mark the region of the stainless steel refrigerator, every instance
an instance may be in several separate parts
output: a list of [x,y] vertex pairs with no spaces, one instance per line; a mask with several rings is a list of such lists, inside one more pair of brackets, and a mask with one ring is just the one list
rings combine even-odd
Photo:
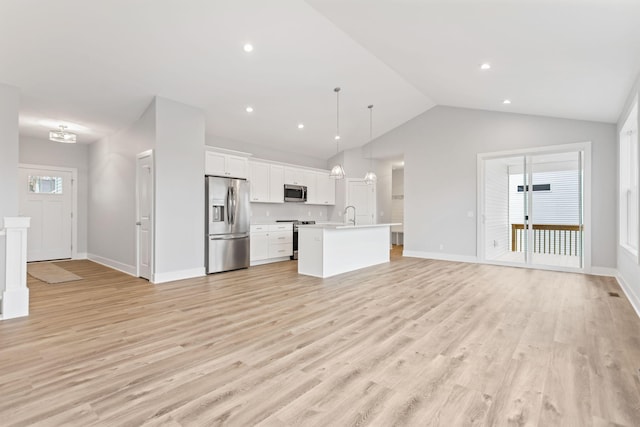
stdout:
[[246,180],[208,176],[205,178],[206,206],[206,239],[205,250],[207,273],[213,273],[249,267],[250,247],[250,211],[249,184]]

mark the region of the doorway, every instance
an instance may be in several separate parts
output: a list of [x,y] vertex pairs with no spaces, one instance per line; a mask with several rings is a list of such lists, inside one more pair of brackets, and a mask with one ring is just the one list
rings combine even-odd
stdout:
[[137,276],[153,281],[153,221],[154,191],[153,156],[152,149],[136,155],[136,244],[137,248],[136,255],[137,260],[136,264]]
[[[376,183],[368,184],[362,179],[347,179],[346,205],[355,207],[355,224],[359,225],[368,224],[375,224],[377,219],[376,214]],[[351,218],[347,218],[349,221]]]
[[63,259],[77,258],[77,215],[73,215],[77,210],[77,169],[38,165],[19,164],[19,216],[31,217],[31,225],[27,237],[27,262]]
[[572,271],[588,271],[590,267],[589,185],[590,179],[590,144],[583,143],[516,152],[482,154],[478,156],[479,189],[478,224],[478,252],[480,260],[500,264],[526,266]]

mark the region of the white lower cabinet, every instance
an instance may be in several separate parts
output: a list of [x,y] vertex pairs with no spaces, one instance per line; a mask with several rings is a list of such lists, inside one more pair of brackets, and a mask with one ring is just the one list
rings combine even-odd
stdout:
[[282,224],[251,225],[250,258],[251,265],[263,264],[264,263],[279,261],[293,254],[293,227],[291,223],[286,223]]

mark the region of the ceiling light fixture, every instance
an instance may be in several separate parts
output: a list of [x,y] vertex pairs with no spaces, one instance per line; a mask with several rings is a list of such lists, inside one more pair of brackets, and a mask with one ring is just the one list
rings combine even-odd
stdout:
[[254,111],[253,107],[249,106],[247,106],[245,110],[246,110],[247,113],[252,113]]
[[300,123],[297,125],[298,129],[302,129],[304,128],[304,124],[302,123]]
[[59,125],[59,130],[50,130],[49,135],[49,139],[52,141],[64,143],[76,143],[77,135],[66,131],[67,126],[63,125]]
[[507,99],[504,99],[503,101],[503,105],[504,104],[506,105],[511,104],[511,100]]
[[254,48],[252,44],[248,43],[247,43],[243,46],[243,50],[248,53],[253,51]]
[[[339,131],[339,93],[341,89],[337,87],[333,90],[336,94],[337,107],[336,109],[337,113],[336,118],[336,137],[335,135],[337,155],[339,153],[339,142],[340,138]],[[345,178],[345,172],[343,166],[339,163],[333,167],[329,173],[330,178],[337,179],[341,179]]]
[[489,70],[491,67],[492,66],[488,63],[483,63],[480,65],[480,69],[483,70]]
[[364,179],[365,183],[372,185],[376,182],[377,178],[376,174],[373,170],[373,145],[372,130],[373,116],[372,118],[373,105],[369,105],[368,108],[370,112],[370,137],[369,141],[370,149],[370,169],[365,175]]

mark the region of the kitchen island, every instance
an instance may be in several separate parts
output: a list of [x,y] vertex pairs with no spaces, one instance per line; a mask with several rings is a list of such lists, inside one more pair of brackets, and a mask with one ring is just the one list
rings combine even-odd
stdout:
[[298,230],[298,274],[324,278],[370,266],[390,262],[390,227],[398,224],[385,223],[381,224],[358,225],[330,224],[299,225]]

